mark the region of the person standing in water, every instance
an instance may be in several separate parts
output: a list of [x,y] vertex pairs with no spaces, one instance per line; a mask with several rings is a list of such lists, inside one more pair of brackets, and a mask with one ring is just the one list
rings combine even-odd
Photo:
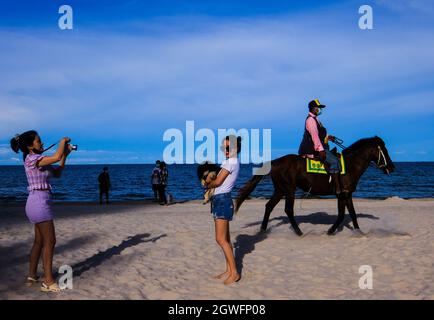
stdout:
[[103,195],[105,195],[106,199],[106,204],[109,204],[109,191],[111,186],[110,177],[108,171],[108,167],[104,167],[103,170],[98,177],[99,187],[99,193],[100,205],[102,205],[103,201]]
[[[52,271],[52,266],[54,250],[56,241],[55,230],[53,221],[54,217],[51,204],[52,200],[51,186],[49,180],[51,177],[60,178],[66,162],[67,157],[73,148],[69,145],[70,139],[66,137],[61,140],[55,154],[51,156],[46,156],[42,155],[44,150],[42,141],[36,131],[32,130],[18,135],[11,139],[10,144],[13,151],[17,153],[21,151],[23,156],[25,171],[27,177],[29,194],[27,200],[25,209],[28,219],[34,225],[35,239],[30,253],[29,270],[26,285],[30,286],[40,281],[37,275],[38,263],[42,255],[43,268],[44,270],[44,277],[41,282],[41,291],[46,292],[60,292],[60,289],[56,283]],[[58,167],[52,167],[51,164],[59,163]]]
[[225,256],[226,262],[226,271],[214,277],[217,279],[225,279],[223,284],[227,285],[236,282],[240,280],[240,276],[237,269],[230,237],[229,222],[233,219],[234,208],[231,193],[239,174],[240,166],[238,156],[241,150],[241,137],[237,137],[233,135],[228,135],[222,142],[221,150],[224,152],[226,158],[221,165],[221,169],[215,180],[207,180],[205,185],[209,188],[215,188],[214,194],[212,198],[211,209],[215,225],[215,233],[216,241],[221,248]]

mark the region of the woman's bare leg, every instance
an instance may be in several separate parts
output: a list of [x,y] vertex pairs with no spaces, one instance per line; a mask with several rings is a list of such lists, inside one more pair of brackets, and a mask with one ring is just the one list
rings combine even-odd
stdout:
[[[225,253],[226,267],[226,271],[222,273],[215,276],[213,277],[216,279],[225,279],[229,276],[230,272],[230,268],[228,260]],[[220,231],[217,226],[217,220],[215,220],[215,236],[217,243],[219,243],[218,240],[219,234],[218,236],[218,231]],[[229,232],[229,228],[227,228],[227,235]],[[228,239],[227,236],[226,234],[226,239]],[[230,244],[230,241],[229,242]]]
[[48,221],[37,224],[42,236],[43,249],[42,250],[42,257],[44,269],[45,278],[44,280],[45,284],[50,285],[54,283],[55,281],[53,277],[52,270],[52,260],[53,262],[54,249],[56,241],[55,234],[55,230],[53,221]]
[[229,225],[229,221],[221,219],[215,219],[216,231],[216,241],[221,247],[224,253],[227,263],[229,274],[223,284],[230,284],[239,280],[240,277],[237,271],[233,252],[233,248],[231,244],[228,240]]
[[37,275],[37,271],[38,265],[42,250],[42,236],[37,224],[36,223],[34,227],[35,233],[35,237],[33,245],[30,252],[29,263],[29,272],[28,276],[33,278],[36,279]]

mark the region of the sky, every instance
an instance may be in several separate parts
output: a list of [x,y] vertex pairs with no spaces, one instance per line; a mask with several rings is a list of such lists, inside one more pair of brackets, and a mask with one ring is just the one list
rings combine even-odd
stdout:
[[[1,0],[0,5],[0,165],[20,164],[21,156],[10,151],[9,140],[16,134],[35,128],[47,146],[68,135],[79,148],[69,159],[70,164],[151,163],[160,158],[168,142],[162,139],[165,131],[174,128],[185,132],[186,121],[194,121],[196,129],[207,128],[216,132],[221,128],[272,129],[272,158],[296,152],[302,137],[308,102],[316,97],[327,106],[320,118],[330,133],[340,137],[347,146],[361,138],[377,135],[383,138],[393,161],[434,161],[434,1],[425,0],[327,1],[230,0],[216,1],[203,0],[191,1],[9,1]],[[365,4],[372,6],[374,30],[361,30],[358,25],[360,6]],[[60,30],[58,9],[65,3],[73,8],[73,30]]]

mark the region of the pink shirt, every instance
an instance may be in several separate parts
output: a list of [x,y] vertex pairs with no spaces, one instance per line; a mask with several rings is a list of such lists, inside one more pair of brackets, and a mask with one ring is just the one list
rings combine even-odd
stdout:
[[[315,118],[317,118],[317,116],[310,112],[309,111],[309,116],[306,121],[306,129],[310,134],[312,138],[314,145],[314,149],[319,152],[324,150],[324,149],[320,140],[317,125]],[[308,157],[312,158],[315,156],[313,155],[305,155]],[[318,118],[317,121],[319,122]]]
[[51,190],[51,186],[49,182],[49,178],[52,172],[52,167],[50,166],[38,167],[37,164],[44,156],[39,154],[30,154],[25,157],[24,165],[26,174],[29,186],[28,187],[28,191],[35,190]]

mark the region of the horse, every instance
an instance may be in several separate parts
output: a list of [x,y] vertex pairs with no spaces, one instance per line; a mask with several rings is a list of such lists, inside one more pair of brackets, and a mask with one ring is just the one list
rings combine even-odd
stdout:
[[[274,187],[274,191],[270,200],[266,203],[264,217],[261,226],[261,231],[266,231],[270,215],[275,206],[285,197],[285,212],[294,231],[298,236],[302,236],[303,234],[294,218],[294,207],[295,191],[297,187],[314,195],[324,196],[327,195],[334,195],[335,191],[334,185],[329,179],[329,174],[310,173],[306,172],[306,158],[298,155],[290,154],[271,161],[271,168],[269,173]],[[360,139],[347,148],[343,149],[341,154],[344,158],[346,169],[346,173],[342,177],[342,182],[345,188],[349,192],[342,193],[337,197],[338,203],[338,215],[336,221],[328,231],[328,235],[333,235],[344,219],[346,206],[351,217],[354,229],[360,232],[360,228],[357,220],[357,216],[354,208],[352,196],[361,177],[371,163],[374,162],[377,168],[381,169],[385,174],[391,174],[395,168],[384,142],[380,137],[376,137]],[[254,175],[239,191],[235,207],[236,213],[244,201],[264,177],[264,175]]]

